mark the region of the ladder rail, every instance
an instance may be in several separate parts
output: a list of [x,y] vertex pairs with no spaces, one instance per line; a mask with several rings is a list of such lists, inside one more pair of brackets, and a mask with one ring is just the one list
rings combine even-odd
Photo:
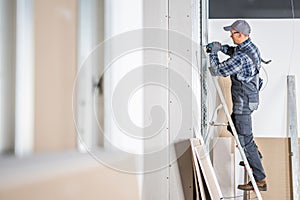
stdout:
[[299,179],[299,152],[298,148],[299,146],[298,141],[298,137],[297,116],[297,108],[296,101],[297,103],[296,95],[295,76],[293,75],[288,75],[287,77],[288,101],[288,111],[289,117],[288,124],[289,130],[288,128],[290,139],[291,149],[292,177],[293,199],[299,199],[300,195],[299,194],[300,190]]
[[262,197],[257,185],[250,167],[249,163],[247,159],[244,151],[240,143],[237,132],[234,125],[231,117],[229,113],[229,109],[228,108],[224,97],[222,91],[218,82],[218,77],[216,76],[212,76],[213,82],[217,91],[227,118],[229,122],[229,124],[232,130],[233,135],[237,144],[239,151],[244,162],[247,172],[249,176],[255,192],[257,196],[258,200],[262,200]]

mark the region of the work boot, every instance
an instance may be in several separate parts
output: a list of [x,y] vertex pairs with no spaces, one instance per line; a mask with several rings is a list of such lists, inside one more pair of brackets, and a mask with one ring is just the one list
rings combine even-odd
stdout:
[[[262,179],[264,180],[258,181],[256,183],[257,185],[259,190],[262,191],[267,191],[267,186],[266,179]],[[251,182],[251,180],[248,184],[240,185],[238,185],[238,189],[242,190],[251,191],[249,190],[254,190],[254,188]]]

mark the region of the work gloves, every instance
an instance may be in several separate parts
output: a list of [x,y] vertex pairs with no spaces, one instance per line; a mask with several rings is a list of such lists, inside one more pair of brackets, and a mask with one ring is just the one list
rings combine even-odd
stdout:
[[[217,42],[211,42],[213,43],[208,43],[210,44],[206,45],[206,52],[209,53],[216,53],[221,50],[222,50],[222,46],[221,43]],[[208,68],[212,76],[216,76],[217,74],[217,67],[214,67],[212,66]]]
[[208,67],[209,70],[212,76],[217,76],[217,68],[215,67]]
[[211,42],[213,43],[209,43],[206,47],[206,52],[209,53],[215,53],[221,50],[222,48],[222,47],[221,43],[217,42]]

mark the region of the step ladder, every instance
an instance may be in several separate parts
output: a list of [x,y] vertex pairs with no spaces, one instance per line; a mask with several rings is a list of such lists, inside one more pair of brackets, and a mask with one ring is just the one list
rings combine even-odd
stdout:
[[[230,126],[234,137],[241,156],[243,161],[244,161],[245,167],[252,184],[258,200],[262,200],[262,197],[255,180],[251,169],[248,161],[245,154],[243,149],[241,145],[238,137],[237,132],[234,125],[230,115],[228,107],[226,103],[225,99],[218,81],[218,77],[216,76],[212,76],[212,78],[213,82],[218,94],[221,101],[221,105],[216,109],[221,109],[222,107],[224,111],[228,120]],[[220,125],[224,125],[225,124],[221,124]],[[219,124],[217,124],[215,125],[219,125]]]

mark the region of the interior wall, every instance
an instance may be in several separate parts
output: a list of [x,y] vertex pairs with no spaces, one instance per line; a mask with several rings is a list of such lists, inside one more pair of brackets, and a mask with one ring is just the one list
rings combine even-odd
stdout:
[[198,27],[192,27],[192,6],[193,1],[156,1],[144,1],[144,7],[143,24],[146,29],[143,36],[144,48],[145,46],[143,61],[145,69],[143,74],[145,83],[149,83],[144,89],[144,100],[145,124],[152,127],[152,133],[147,128],[144,132],[145,136],[154,135],[144,140],[144,148],[145,152],[144,161],[144,169],[151,172],[145,174],[143,180],[143,188],[142,199],[193,199],[193,180],[191,156],[191,151],[189,147],[189,138],[193,137],[192,120],[192,100],[192,56],[196,48],[192,40],[192,30]]
[[190,138],[194,137],[192,117],[193,119],[193,110],[192,103],[195,98],[192,91],[192,72],[194,68],[193,62],[194,50],[199,49],[199,44],[198,44],[192,40],[193,30],[196,32],[198,25],[196,27],[192,27],[194,19],[192,19],[193,10],[192,5],[197,2],[191,0],[187,1],[169,0],[169,33],[168,38],[169,42],[168,47],[169,52],[168,59],[168,85],[169,95],[168,99],[169,105],[169,138],[170,154],[169,158],[170,182],[170,200],[193,199],[193,177],[191,151],[188,147],[190,146]]
[[[144,87],[144,111],[145,115],[144,119],[144,123],[150,125],[153,123],[151,118],[155,117],[155,115],[151,115],[151,111],[155,105],[159,105],[162,109],[164,111],[163,125],[162,127],[155,127],[157,134],[153,137],[144,140],[144,153],[150,153],[159,155],[158,161],[157,156],[150,156],[152,157],[145,156],[144,161],[144,169],[153,171],[150,173],[145,173],[143,179],[142,200],[155,199],[169,199],[170,183],[169,174],[169,168],[164,165],[168,162],[168,151],[163,151],[159,152],[159,150],[163,149],[168,146],[168,115],[168,93],[167,89],[161,86],[153,84],[147,87]],[[168,57],[166,49],[168,48],[168,1],[153,0],[151,1],[144,1],[143,8],[144,17],[143,18],[143,26],[149,28],[157,28],[163,32],[159,35],[153,35],[157,32],[153,31],[145,32],[144,37],[144,45],[154,46],[157,43],[156,49],[148,50],[143,52],[143,62],[150,67],[157,67],[155,74],[144,71],[143,76],[143,80],[155,80],[165,86],[167,86],[167,81],[168,71],[166,66],[168,65]],[[154,134],[149,131],[145,131],[145,135]],[[159,128],[159,133],[157,130]],[[151,166],[156,166],[155,168]]]
[[45,0],[34,1],[34,10],[35,28],[34,32],[35,38],[35,121],[35,129],[34,148],[35,152],[56,151],[68,149],[72,149],[76,147],[76,137],[73,118],[72,103],[72,98],[73,86],[76,72],[77,48],[77,0],[55,0],[51,1]]

